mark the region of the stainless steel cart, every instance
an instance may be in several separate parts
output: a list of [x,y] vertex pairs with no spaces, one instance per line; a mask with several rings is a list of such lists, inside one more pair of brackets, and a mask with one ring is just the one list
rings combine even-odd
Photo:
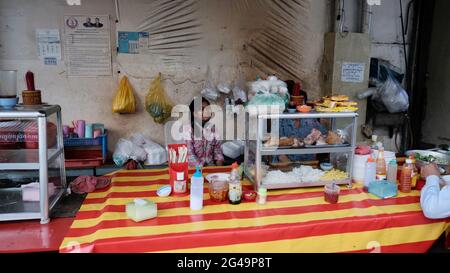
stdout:
[[[349,176],[346,180],[333,181],[340,185],[348,184],[350,187],[352,184],[353,160],[356,147],[356,141],[357,123],[358,113],[324,113],[294,114],[260,114],[252,115],[247,112],[246,117],[246,137],[245,160],[245,174],[254,184],[256,189],[262,186],[262,181],[265,171],[263,164],[263,158],[268,156],[291,155],[324,154],[343,154],[347,156],[346,163],[346,171]],[[295,149],[295,148],[272,147],[268,148],[263,146],[263,139],[268,126],[268,121],[270,121],[272,131],[279,130],[278,124],[281,119],[323,119],[330,120],[330,130],[343,129],[335,127],[343,125],[342,119],[347,119],[351,120],[349,123],[351,130],[349,143],[343,145],[327,145],[323,147],[311,147]],[[330,181],[317,181],[313,182],[303,181],[296,183],[284,183],[280,181],[282,183],[263,185],[266,189],[283,189],[322,186],[326,185]]]
[[[17,106],[12,109],[0,109],[0,221],[40,219],[42,224],[48,223],[50,213],[56,204],[67,191],[66,176],[64,162],[63,138],[61,112],[60,106],[54,105],[45,105],[43,106]],[[35,187],[30,189],[30,183],[34,183]]]

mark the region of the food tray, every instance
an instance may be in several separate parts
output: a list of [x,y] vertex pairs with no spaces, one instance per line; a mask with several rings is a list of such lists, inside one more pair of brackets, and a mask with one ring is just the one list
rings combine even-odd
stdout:
[[337,186],[338,185],[350,185],[351,183],[351,179],[344,179],[346,180],[334,181],[325,181],[311,182],[291,183],[284,183],[262,184],[260,185],[270,190],[281,189],[303,188],[322,187],[323,187],[328,184],[335,182]]
[[351,145],[349,144],[340,144],[330,145],[326,144],[328,145],[305,145],[305,148],[335,148],[344,147],[348,147]]

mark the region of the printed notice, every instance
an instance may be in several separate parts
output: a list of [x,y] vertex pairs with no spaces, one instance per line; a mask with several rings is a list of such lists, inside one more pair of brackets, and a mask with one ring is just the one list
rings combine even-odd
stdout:
[[362,83],[364,82],[365,70],[365,64],[363,63],[344,63],[342,64],[342,68],[341,81],[343,82],[358,83]]
[[88,77],[101,76],[112,76],[111,49],[110,26],[109,16],[89,15],[64,15],[65,31],[65,45],[66,59],[68,67],[68,76],[84,76]]
[[143,53],[148,50],[149,44],[149,32],[124,32],[120,31],[118,34],[118,46],[119,44],[118,52],[128,54],[139,54]]
[[36,36],[38,55],[40,59],[47,60],[45,59],[60,60],[61,58],[61,43],[59,29],[36,29]]

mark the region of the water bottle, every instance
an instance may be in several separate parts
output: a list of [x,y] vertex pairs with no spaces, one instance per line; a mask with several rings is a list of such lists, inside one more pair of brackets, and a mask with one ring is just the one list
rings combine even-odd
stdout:
[[197,169],[195,173],[191,179],[190,200],[190,206],[191,210],[198,211],[202,209],[203,207],[203,194],[204,180],[200,167],[197,167]]
[[389,162],[387,176],[387,180],[392,182],[397,183],[397,174],[398,168],[397,161],[394,159]]
[[377,165],[373,157],[370,157],[367,162],[366,164],[364,180],[364,189],[367,190],[368,190],[369,186],[370,183],[375,181],[376,179],[376,173]]

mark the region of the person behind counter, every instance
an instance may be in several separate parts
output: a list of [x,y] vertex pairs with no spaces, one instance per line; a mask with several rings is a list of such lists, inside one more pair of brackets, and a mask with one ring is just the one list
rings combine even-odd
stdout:
[[423,167],[421,171],[421,174],[424,179],[426,179],[426,186],[422,189],[421,194],[421,206],[425,216],[430,219],[444,219],[450,217],[450,186],[445,183],[440,177],[440,173],[436,164],[430,164]]
[[[321,124],[318,119],[281,119],[280,122],[280,137],[294,137],[305,138],[311,133],[313,129],[319,130],[322,134],[326,134],[327,130],[324,125]],[[284,155],[280,155],[277,161],[283,162],[283,163],[287,162],[308,161],[317,159],[315,155],[289,155],[291,156]]]
[[[202,97],[202,108],[195,110],[195,98],[189,106],[191,114],[191,126],[185,127],[184,131],[186,134],[189,158],[189,167],[204,166],[224,166],[224,158],[223,151],[221,147],[221,142],[215,132],[215,126],[208,124],[212,116],[210,112],[207,108],[211,103],[206,99]],[[201,139],[200,136],[196,138],[196,132],[202,132]]]

